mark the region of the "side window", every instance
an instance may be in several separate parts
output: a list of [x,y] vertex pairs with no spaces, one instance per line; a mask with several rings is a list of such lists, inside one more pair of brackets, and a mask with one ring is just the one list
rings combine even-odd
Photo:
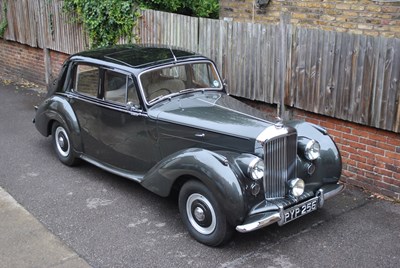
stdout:
[[89,96],[97,97],[98,90],[99,76],[99,69],[96,67],[88,65],[79,64],[76,68],[76,74],[75,78],[74,91],[76,91],[82,94]]
[[104,79],[104,99],[106,100],[123,104],[130,102],[137,108],[139,104],[139,101],[135,85],[131,77],[125,74],[120,73],[108,70],[105,70]]
[[107,100],[120,103],[126,103],[127,81],[127,76],[124,74],[119,73],[108,70],[105,70],[104,81],[104,99]]

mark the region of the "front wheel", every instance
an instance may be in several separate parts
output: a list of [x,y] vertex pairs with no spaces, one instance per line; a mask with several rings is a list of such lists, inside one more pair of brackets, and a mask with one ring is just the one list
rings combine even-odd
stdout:
[[183,221],[192,237],[193,237],[198,241],[209,246],[218,246],[229,240],[233,233],[231,226],[227,222],[226,217],[213,195],[207,188],[205,185],[197,181],[190,181],[184,184],[179,194],[179,210]]
[[75,156],[73,152],[72,144],[69,133],[62,125],[57,122],[55,122],[52,127],[52,141],[54,149],[60,161],[65,164],[69,166],[73,166],[73,165],[77,164],[78,160]]

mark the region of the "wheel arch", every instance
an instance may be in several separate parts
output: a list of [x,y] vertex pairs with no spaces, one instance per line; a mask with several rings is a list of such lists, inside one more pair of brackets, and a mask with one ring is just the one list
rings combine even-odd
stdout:
[[[315,186],[324,183],[336,183],[340,178],[342,170],[342,161],[340,152],[337,145],[334,140],[330,137],[328,133],[325,129],[311,123],[299,121],[292,121],[288,123],[293,127],[296,128],[299,137],[306,137],[309,139],[313,139],[319,142],[320,146],[320,152],[321,156],[316,160],[312,161],[316,167],[316,170],[312,176],[308,180],[309,182],[313,182]],[[306,170],[308,161],[298,162],[298,170],[301,169]]]
[[47,136],[51,135],[52,127],[55,122],[57,122],[65,127],[70,134],[72,141],[74,145],[74,151],[78,152],[82,152],[82,147],[80,131],[79,123],[77,118],[70,104],[64,97],[55,95],[44,101],[40,107],[39,107],[35,117],[35,125],[36,127],[42,135]]
[[195,180],[201,182],[211,191],[226,214],[228,222],[232,225],[236,225],[244,220],[245,214],[245,200],[242,187],[239,181],[239,175],[230,167],[229,163],[225,162],[223,156],[204,149],[194,148],[178,152],[162,160],[148,172],[141,183],[143,187],[159,195],[164,197],[178,193],[182,186],[189,180]]

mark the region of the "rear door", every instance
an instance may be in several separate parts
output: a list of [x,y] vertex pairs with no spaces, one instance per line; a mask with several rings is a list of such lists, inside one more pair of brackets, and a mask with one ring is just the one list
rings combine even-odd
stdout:
[[127,72],[80,63],[75,66],[75,80],[73,84],[73,98],[71,102],[77,116],[80,126],[84,153],[93,159],[114,168],[137,173],[144,173],[153,166],[158,157],[157,150],[154,145],[155,141],[155,124],[148,120],[148,116],[142,109],[142,103],[139,97],[136,84],[133,77]]

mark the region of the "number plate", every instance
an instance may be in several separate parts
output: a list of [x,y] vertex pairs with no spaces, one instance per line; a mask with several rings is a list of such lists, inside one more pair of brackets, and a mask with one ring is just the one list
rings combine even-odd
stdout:
[[285,224],[300,217],[309,213],[316,210],[317,208],[318,197],[313,198],[307,201],[285,210],[283,212],[283,224]]

